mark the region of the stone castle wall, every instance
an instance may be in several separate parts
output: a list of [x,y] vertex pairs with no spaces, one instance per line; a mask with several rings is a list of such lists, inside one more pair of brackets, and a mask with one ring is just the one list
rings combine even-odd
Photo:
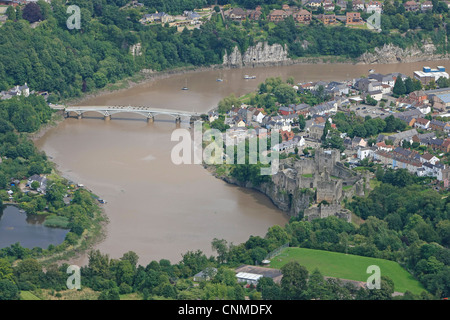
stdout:
[[346,209],[344,209],[338,204],[333,204],[329,205],[323,205],[309,208],[304,211],[304,215],[308,221],[319,218],[326,218],[330,216],[335,216],[348,222],[351,222],[351,212]]

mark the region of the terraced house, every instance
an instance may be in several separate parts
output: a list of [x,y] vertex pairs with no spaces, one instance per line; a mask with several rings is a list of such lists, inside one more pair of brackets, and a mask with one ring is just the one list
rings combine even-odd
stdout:
[[366,6],[366,12],[369,13],[377,13],[381,14],[382,12],[382,3],[378,1],[369,1]]
[[333,12],[333,14],[321,14],[317,16],[317,19],[323,22],[325,24],[323,25],[328,25],[336,23],[336,16]]
[[346,24],[349,25],[355,24],[359,24],[363,23],[363,21],[360,15],[360,12],[347,12],[346,15]]
[[288,17],[288,13],[286,11],[282,10],[273,10],[268,16],[268,20],[272,22],[278,22],[283,21]]
[[355,11],[363,11],[365,7],[364,2],[360,0],[353,0],[352,3],[352,9]]
[[300,23],[307,24],[309,24],[312,18],[312,14],[308,10],[302,9],[293,14],[293,16],[294,20]]
[[408,1],[404,3],[405,11],[410,12],[418,11],[419,9],[419,3],[415,1]]

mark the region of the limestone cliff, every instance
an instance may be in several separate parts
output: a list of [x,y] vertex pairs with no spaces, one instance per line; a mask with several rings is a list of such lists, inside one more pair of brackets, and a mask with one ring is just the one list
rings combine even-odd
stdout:
[[374,49],[374,52],[367,52],[361,55],[358,61],[361,63],[369,64],[380,63],[385,64],[389,63],[406,62],[411,62],[431,60],[446,58],[446,56],[442,55],[436,54],[436,48],[434,44],[426,42],[424,42],[421,47],[415,46],[404,49],[401,48],[392,44],[385,44],[383,47]]
[[142,47],[141,43],[137,43],[137,44],[130,46],[129,51],[130,49],[130,53],[134,56],[142,56]]
[[[242,54],[236,45],[231,53],[225,52],[222,65],[225,67],[234,68],[282,65],[290,65],[298,63],[308,63],[308,58],[303,58],[294,60],[289,57],[287,45],[283,46],[279,44],[270,45],[266,42],[260,42],[255,45],[250,47]],[[377,47],[371,52],[366,52],[357,59],[357,63],[370,64],[382,64],[403,62],[411,62],[444,59],[450,57],[447,55],[437,54],[435,44],[425,41],[419,46],[415,46],[403,49],[392,44],[386,44],[382,47]],[[311,61],[310,63],[317,63],[317,61]]]
[[243,67],[266,66],[287,64],[291,64],[291,60],[288,56],[288,51],[287,46],[283,46],[279,44],[270,45],[266,42],[260,42],[253,46],[249,47],[244,53],[240,52],[237,45],[230,54],[226,52],[223,58],[223,65],[227,67],[239,68]]
[[284,188],[272,182],[268,183],[264,183],[258,186],[254,186],[249,182],[245,183],[241,183],[235,179],[228,176],[221,176],[217,178],[222,179],[228,183],[236,185],[241,187],[253,189],[258,191],[264,194],[272,201],[275,206],[290,216],[297,216],[301,212],[302,212],[310,206],[310,202],[314,200],[314,192],[306,192],[298,189],[292,193],[287,193]]

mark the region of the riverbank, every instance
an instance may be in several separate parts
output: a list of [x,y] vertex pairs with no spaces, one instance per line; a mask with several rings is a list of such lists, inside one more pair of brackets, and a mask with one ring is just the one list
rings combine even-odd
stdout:
[[[48,247],[42,247],[43,251],[36,256],[36,252],[30,254],[44,265],[52,263],[63,263],[86,254],[91,248],[102,241],[106,236],[106,227],[108,222],[108,218],[104,209],[97,201],[94,193],[90,189],[83,188],[86,197],[93,198],[89,205],[82,205],[90,214],[89,223],[85,225],[84,232],[74,239],[73,234],[68,241],[66,237],[61,243]],[[51,120],[41,126],[37,132],[27,134],[27,139],[35,143],[51,130],[56,128],[64,121],[64,117],[58,112],[53,114]],[[52,161],[52,158],[47,155],[47,163],[51,168],[51,173],[47,175],[47,178],[64,186],[69,187],[69,183],[73,180],[63,174],[58,168],[58,164]],[[22,207],[22,201],[17,202],[13,201],[6,201],[2,205],[11,205],[16,207],[31,217],[58,217],[62,216],[66,218],[68,213],[61,213],[41,212],[31,213]],[[66,226],[60,228],[68,231]],[[41,222],[44,224],[45,219]]]
[[64,119],[63,115],[57,112],[53,114],[52,118],[49,122],[44,125],[42,125],[40,129],[36,132],[35,132],[28,134],[28,138],[32,141],[34,142],[41,138],[51,129],[57,127],[60,123],[64,121]]
[[222,171],[219,172],[219,166],[203,164],[203,167],[216,178],[221,180],[231,185],[246,189],[252,190],[262,194],[265,197],[277,208],[283,212],[288,218],[295,217],[298,213],[298,208],[306,209],[309,205],[309,196],[306,194],[301,194],[297,195],[298,198],[294,206],[292,206],[292,199],[285,191],[285,190],[274,184],[272,181],[263,183],[257,186],[253,185],[250,181],[244,182],[239,181],[230,175],[230,172]]

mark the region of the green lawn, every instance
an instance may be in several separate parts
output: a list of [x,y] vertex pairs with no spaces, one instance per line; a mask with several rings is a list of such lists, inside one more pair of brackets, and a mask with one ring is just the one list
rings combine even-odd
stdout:
[[39,298],[29,291],[22,291],[21,290],[20,295],[23,300],[42,300]]
[[273,22],[269,22],[268,25],[269,30],[271,30],[276,27],[276,24]]
[[371,189],[373,189],[380,185],[381,185],[381,181],[380,181],[376,179],[372,179],[369,181]]
[[297,261],[311,272],[318,268],[323,275],[326,276],[366,282],[370,274],[366,273],[367,267],[372,265],[376,265],[380,267],[381,274],[390,277],[394,282],[396,292],[404,292],[408,290],[413,293],[418,294],[425,290],[421,284],[408,272],[397,263],[393,261],[333,252],[301,248],[286,248],[277,256],[272,258],[270,267],[280,269],[282,266],[291,261]]

